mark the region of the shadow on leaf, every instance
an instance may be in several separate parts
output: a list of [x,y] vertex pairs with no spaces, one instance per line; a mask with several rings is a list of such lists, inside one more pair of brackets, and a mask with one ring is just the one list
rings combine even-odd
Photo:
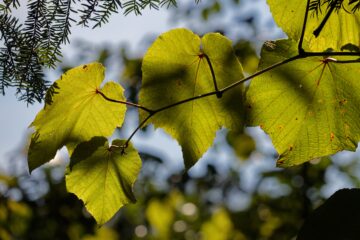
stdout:
[[90,140],[85,142],[83,142],[77,145],[71,157],[70,166],[69,164],[70,171],[77,164],[83,160],[89,158],[99,147],[104,146],[104,145],[107,141],[107,139],[103,137],[94,137]]

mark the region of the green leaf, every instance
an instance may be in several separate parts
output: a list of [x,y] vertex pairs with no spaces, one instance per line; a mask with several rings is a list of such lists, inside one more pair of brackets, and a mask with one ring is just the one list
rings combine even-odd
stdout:
[[95,137],[89,141],[79,144],[74,151],[71,157],[71,162],[75,163],[66,175],[66,182],[67,190],[78,196],[84,203],[87,209],[94,217],[98,224],[103,224],[109,220],[123,205],[136,201],[132,188],[141,168],[141,161],[137,151],[133,148],[131,144],[127,147],[126,152],[122,153],[120,146],[124,145],[125,141],[121,140],[114,140],[110,147],[106,138],[100,137]]
[[[144,58],[142,67],[143,73],[143,81],[139,99],[139,103],[153,109],[158,109],[173,103],[209,92],[214,91],[214,86],[210,68],[204,56],[205,53],[211,61],[219,89],[243,78],[241,66],[233,52],[230,40],[220,34],[214,33],[206,34],[202,39],[187,29],[176,29],[163,34],[157,39],[149,49]],[[241,128],[243,123],[242,104],[242,88],[238,87],[224,94],[219,100],[215,95],[185,103],[158,113],[153,116],[148,123],[152,123],[157,127],[161,127],[179,142],[182,148],[186,168],[190,168],[207,150],[212,145],[217,130],[223,126],[234,129]],[[147,112],[141,111],[140,116],[142,120],[147,116]]]
[[256,143],[254,139],[249,135],[247,133],[236,131],[229,131],[227,134],[226,138],[228,143],[233,149],[236,154],[240,159],[245,160],[249,159],[250,155],[256,150]]
[[201,227],[201,233],[203,237],[203,239],[212,239],[221,240],[234,239],[234,227],[228,212],[225,209],[221,208],[216,211],[215,211],[209,220],[206,221]]
[[[251,83],[247,95],[250,125],[258,125],[269,134],[275,147],[279,153],[278,165],[285,167],[300,164],[309,160],[333,154],[342,150],[349,150],[354,151],[360,138],[360,126],[357,121],[360,117],[360,87],[358,77],[360,73],[358,64],[354,63],[340,64],[333,58],[310,57],[305,59],[296,60],[257,77]],[[282,40],[265,44],[261,54],[260,68],[264,68],[289,58],[297,54],[297,47],[295,42],[290,40]]]
[[68,71],[59,78],[52,86],[47,93],[45,106],[37,115],[30,127],[34,127],[35,131],[32,135],[28,155],[28,162],[30,171],[52,159],[55,155],[57,150],[66,145],[72,149],[80,142],[89,140],[95,136],[110,136],[116,127],[122,125],[125,116],[126,106],[111,102],[104,99],[97,91],[104,93],[107,97],[119,100],[124,100],[123,92],[123,88],[115,82],[107,82],[100,90],[100,86],[103,81],[105,68],[100,63],[92,63],[79,66]]
[[146,211],[146,216],[147,220],[155,231],[153,232],[156,232],[156,239],[163,240],[170,239],[171,232],[171,228],[173,224],[175,217],[175,213],[174,208],[171,204],[171,202],[166,199],[161,201],[161,200],[154,198],[156,199],[151,199],[148,204]]
[[[323,4],[317,14],[315,10],[311,10],[310,9],[306,26],[306,31],[304,37],[304,49],[312,51],[324,51],[330,48],[337,51],[342,50],[346,50],[347,46],[353,46],[359,49],[360,43],[360,30],[359,26],[360,20],[360,11],[351,12],[353,6],[349,6],[349,1],[344,1],[343,3],[344,7],[333,11],[321,32],[320,35],[316,38],[313,33],[320,25],[328,11],[328,4]],[[304,19],[307,2],[306,0],[294,0],[290,1],[286,0],[267,0],[275,21],[291,39],[299,40],[301,35]]]

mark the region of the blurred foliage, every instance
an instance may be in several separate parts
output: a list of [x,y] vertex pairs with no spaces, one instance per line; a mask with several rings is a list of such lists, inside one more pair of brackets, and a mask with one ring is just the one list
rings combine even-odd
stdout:
[[252,43],[249,41],[244,40],[240,40],[234,44],[234,49],[235,53],[240,61],[245,72],[249,74],[254,74],[257,69],[259,61],[259,58]]
[[227,135],[227,139],[228,143],[232,146],[235,152],[240,159],[248,159],[253,151],[256,149],[256,143],[254,139],[248,134],[243,132],[231,131],[229,131]]
[[[356,159],[340,165],[327,158],[302,167],[263,171],[252,189],[245,189],[244,184],[245,178],[241,176],[241,162],[234,160],[234,164],[225,172],[219,173],[213,164],[209,163],[205,172],[200,176],[195,176],[182,172],[170,172],[162,162],[166,160],[147,152],[142,154],[144,165],[140,179],[136,184],[138,203],[130,205],[124,208],[107,224],[99,228],[78,199],[73,195],[66,192],[64,182],[54,179],[52,172],[58,171],[57,167],[43,168],[49,188],[48,194],[30,198],[28,188],[40,187],[35,185],[25,186],[20,182],[24,181],[31,182],[32,177],[28,176],[13,177],[1,176],[0,221],[0,239],[127,239],[131,240],[146,239],[160,240],[165,239],[212,239],[216,240],[235,239],[241,240],[250,239],[283,240],[295,239],[305,217],[324,200],[322,189],[328,184],[327,177],[330,167],[335,168],[340,172],[347,174],[354,166]],[[234,209],[232,202],[242,197],[250,200],[239,209]],[[22,197],[14,200],[12,193],[15,189],[20,192]],[[161,178],[157,173],[167,171],[167,176]],[[353,186],[359,186],[359,180],[352,179]],[[344,207],[349,207],[345,200]],[[247,161],[257,161],[251,158]]]

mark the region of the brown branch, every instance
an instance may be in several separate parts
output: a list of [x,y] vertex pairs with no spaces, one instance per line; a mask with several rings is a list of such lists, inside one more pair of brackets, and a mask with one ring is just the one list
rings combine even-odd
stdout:
[[222,94],[219,90],[217,85],[216,76],[210,59],[208,55],[204,53],[203,54],[199,56],[201,57],[205,57],[206,60],[210,69],[212,77],[215,90],[217,92],[216,94],[217,98],[221,98],[222,96]]
[[154,111],[150,109],[135,103],[124,101],[112,99],[108,97],[98,89],[96,89],[96,93],[101,95],[104,99],[111,102],[123,104],[138,108],[143,110],[151,114],[151,113],[155,112]]

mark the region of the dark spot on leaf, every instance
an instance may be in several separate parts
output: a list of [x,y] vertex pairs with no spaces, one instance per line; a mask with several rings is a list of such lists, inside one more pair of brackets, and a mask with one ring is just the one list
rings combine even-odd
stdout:
[[266,41],[264,44],[264,45],[266,49],[266,50],[271,51],[275,50],[276,47],[276,43],[273,41]]
[[294,149],[293,145],[290,145],[289,147],[289,151],[293,151],[293,147]]
[[330,135],[330,139],[332,142],[335,137],[334,133],[332,131]]
[[296,120],[298,120],[297,116],[295,119]]
[[87,69],[89,67],[87,65],[83,65],[83,69]]
[[338,104],[343,105],[347,103],[347,99],[343,99],[338,102],[340,103]]

